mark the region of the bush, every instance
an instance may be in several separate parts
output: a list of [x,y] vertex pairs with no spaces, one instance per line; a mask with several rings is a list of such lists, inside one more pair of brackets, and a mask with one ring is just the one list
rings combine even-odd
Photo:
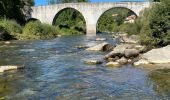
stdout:
[[22,32],[22,28],[16,21],[4,19],[0,19],[0,26],[4,28],[7,32],[15,38],[17,38],[19,34],[23,33]]
[[57,37],[58,32],[56,27],[49,25],[40,23],[39,21],[35,21],[33,22],[34,21],[27,23],[24,28],[23,30],[23,34],[20,35],[20,39],[48,39]]

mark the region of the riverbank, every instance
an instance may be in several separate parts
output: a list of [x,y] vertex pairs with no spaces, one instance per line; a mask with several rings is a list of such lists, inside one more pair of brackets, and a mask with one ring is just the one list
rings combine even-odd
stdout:
[[[103,60],[97,60],[91,59],[93,60],[84,61],[88,64],[100,64],[103,62],[107,62],[105,66],[108,67],[119,67],[126,64],[132,64],[136,66],[154,65],[165,64],[170,64],[170,45],[160,48],[155,49],[151,49],[145,46],[140,45],[138,41],[138,36],[135,35],[129,36],[126,34],[116,34],[112,37],[117,38],[118,38],[121,43],[122,41],[122,43],[115,46],[113,46],[106,42],[104,42],[100,44],[87,48],[86,50],[91,51],[110,51],[110,53],[106,54],[103,58]],[[168,67],[165,68],[170,68],[170,66]],[[105,49],[108,48],[110,49]],[[163,66],[162,68],[164,68]],[[104,61],[105,60],[107,61]]]

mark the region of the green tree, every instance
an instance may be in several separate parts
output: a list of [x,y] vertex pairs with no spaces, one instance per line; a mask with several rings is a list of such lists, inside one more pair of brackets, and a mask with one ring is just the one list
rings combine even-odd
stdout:
[[2,18],[13,19],[17,21],[17,22],[24,23],[25,21],[25,16],[27,16],[27,14],[31,14],[28,12],[31,10],[30,5],[31,7],[34,3],[34,1],[32,0],[1,0],[0,3],[0,15]]
[[151,34],[150,37],[153,38],[155,43],[154,42],[155,46],[162,46],[166,45],[170,43],[170,32],[169,34],[170,28],[170,4],[169,0],[161,0],[161,2],[154,5],[151,9],[149,15],[149,26],[151,30]]

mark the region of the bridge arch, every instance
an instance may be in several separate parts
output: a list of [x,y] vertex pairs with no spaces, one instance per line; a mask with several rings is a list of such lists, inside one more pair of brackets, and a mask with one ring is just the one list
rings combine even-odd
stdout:
[[[127,13],[130,15],[132,14],[135,15],[136,17],[138,17],[138,14],[134,11],[133,10],[127,7],[119,7],[119,6],[116,6],[116,7],[111,7],[105,10],[104,10],[99,15],[98,18],[96,19],[96,33],[98,30],[97,29],[98,28],[98,24],[101,17],[109,11],[113,10],[113,9],[122,9],[122,10],[127,10],[127,11],[130,11]],[[130,14],[130,13],[132,13]],[[129,13],[130,12],[130,13]],[[115,13],[116,14],[116,13]]]
[[71,7],[66,7],[64,8],[63,8],[56,12],[52,22],[52,25],[54,25],[56,20],[58,17],[64,10],[71,9],[77,11],[80,15],[81,13],[81,17],[82,16],[84,21],[86,22],[85,18],[82,12],[75,8]]

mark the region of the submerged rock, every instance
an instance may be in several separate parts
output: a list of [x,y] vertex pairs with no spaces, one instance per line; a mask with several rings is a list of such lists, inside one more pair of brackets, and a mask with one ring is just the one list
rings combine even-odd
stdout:
[[109,62],[104,66],[109,67],[117,67],[121,65],[117,62]]
[[115,60],[120,64],[124,64],[128,63],[128,60],[124,57],[120,58],[122,59]]
[[102,64],[102,61],[100,60],[87,60],[83,63],[93,65],[98,64]]
[[6,41],[5,44],[10,44],[11,42],[10,41]]
[[105,41],[107,39],[105,38],[96,38],[96,41]]
[[105,46],[109,44],[106,42],[103,43],[99,44],[88,48],[85,50],[90,51],[102,51],[104,47]]
[[88,46],[82,45],[76,45],[75,48],[82,49],[87,47]]
[[147,60],[143,59],[140,60],[136,62],[134,62],[135,67],[136,66],[149,64],[149,62]]
[[10,70],[14,70],[19,69],[25,67],[23,66],[18,66],[12,65],[8,65],[6,66],[0,66],[0,72],[2,72]]

